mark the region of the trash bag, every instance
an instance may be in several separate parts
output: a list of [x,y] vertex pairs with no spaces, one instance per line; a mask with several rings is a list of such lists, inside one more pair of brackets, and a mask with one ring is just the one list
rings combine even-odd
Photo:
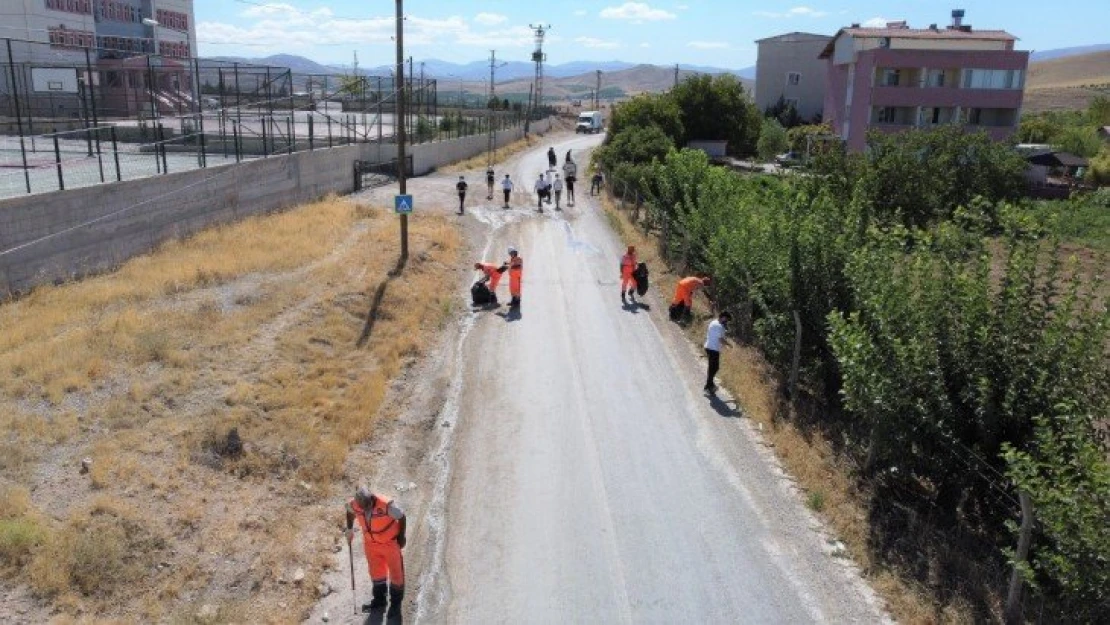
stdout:
[[639,296],[643,296],[647,291],[649,287],[649,272],[645,263],[641,262],[632,273],[633,277],[636,283],[636,291]]
[[482,306],[489,305],[493,300],[494,296],[485,283],[481,282],[475,282],[471,288],[471,296],[473,305],[478,306]]
[[686,314],[687,309],[684,303],[678,302],[670,305],[669,311],[670,321],[679,322],[683,320]]

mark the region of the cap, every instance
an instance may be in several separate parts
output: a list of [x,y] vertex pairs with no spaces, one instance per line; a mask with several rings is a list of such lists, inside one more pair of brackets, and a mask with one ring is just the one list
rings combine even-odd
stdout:
[[517,254],[517,251],[515,247],[511,247],[511,245],[508,249],[508,253],[511,255]]
[[459,178],[461,180],[465,179],[464,178],[464,176],[460,175]]

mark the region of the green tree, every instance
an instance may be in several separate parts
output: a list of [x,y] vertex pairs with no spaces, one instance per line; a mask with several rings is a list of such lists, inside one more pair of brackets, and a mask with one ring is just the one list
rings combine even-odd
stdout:
[[1102,126],[1110,125],[1110,97],[1104,96],[1097,96],[1092,99],[1088,108],[1087,116],[1089,123],[1097,127]]
[[762,116],[747,95],[740,81],[729,73],[716,76],[702,75],[691,76],[677,86],[667,95],[679,106],[684,134],[676,143],[681,146],[690,140],[728,140],[728,154],[743,156],[755,154],[762,120]]
[[1022,118],[1019,126],[1018,135],[1019,142],[1024,143],[1033,143],[1040,144],[1049,143],[1061,132],[1062,128],[1060,124],[1054,121],[1050,117],[1043,115],[1027,115]]
[[786,131],[776,118],[764,119],[757,145],[757,153],[761,161],[771,161],[775,156],[787,150],[790,144],[789,143]]
[[674,141],[657,126],[653,125],[648,126],[627,128],[609,139],[599,152],[599,160],[608,169],[613,170],[621,163],[634,165],[647,164],[664,159],[668,153],[675,148]]
[[1086,157],[1094,157],[1102,147],[1102,143],[1096,133],[1095,128],[1088,126],[1072,126],[1064,129],[1052,139],[1052,144],[1055,149]]
[[684,134],[681,118],[681,112],[674,100],[665,94],[641,94],[614,107],[609,124],[607,142],[626,129],[655,126],[668,136],[674,144],[679,144]]

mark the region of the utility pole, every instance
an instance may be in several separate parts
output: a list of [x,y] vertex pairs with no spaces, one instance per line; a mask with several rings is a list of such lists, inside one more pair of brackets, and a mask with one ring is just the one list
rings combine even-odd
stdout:
[[496,61],[495,50],[490,50],[490,77],[489,96],[487,100],[487,167],[492,167],[494,158],[495,142],[495,135],[493,121],[494,117],[495,95],[495,75]]
[[676,63],[674,70],[674,87],[678,87],[679,77],[679,64]]
[[[394,87],[398,89],[394,125],[398,151],[397,164],[397,170],[400,195],[406,195],[405,146],[405,128],[403,123],[405,111],[404,61],[403,32],[403,0],[396,0],[396,75],[398,79]],[[399,262],[402,267],[407,260],[408,254],[408,215],[403,212],[400,216],[401,257]]]
[[600,98],[601,80],[602,70],[596,70],[596,87],[594,97],[594,111],[600,110]]
[[533,29],[535,37],[536,47],[532,55],[532,60],[535,64],[535,110],[538,110],[543,104],[543,65],[546,60],[546,54],[541,50],[546,32],[551,28],[551,24],[545,25],[541,24],[537,25],[528,25]]

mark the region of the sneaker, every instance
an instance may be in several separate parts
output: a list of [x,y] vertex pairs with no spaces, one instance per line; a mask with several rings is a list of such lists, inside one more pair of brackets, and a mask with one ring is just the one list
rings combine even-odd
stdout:
[[717,386],[712,384],[704,387],[703,390],[711,394],[715,393],[717,390]]

